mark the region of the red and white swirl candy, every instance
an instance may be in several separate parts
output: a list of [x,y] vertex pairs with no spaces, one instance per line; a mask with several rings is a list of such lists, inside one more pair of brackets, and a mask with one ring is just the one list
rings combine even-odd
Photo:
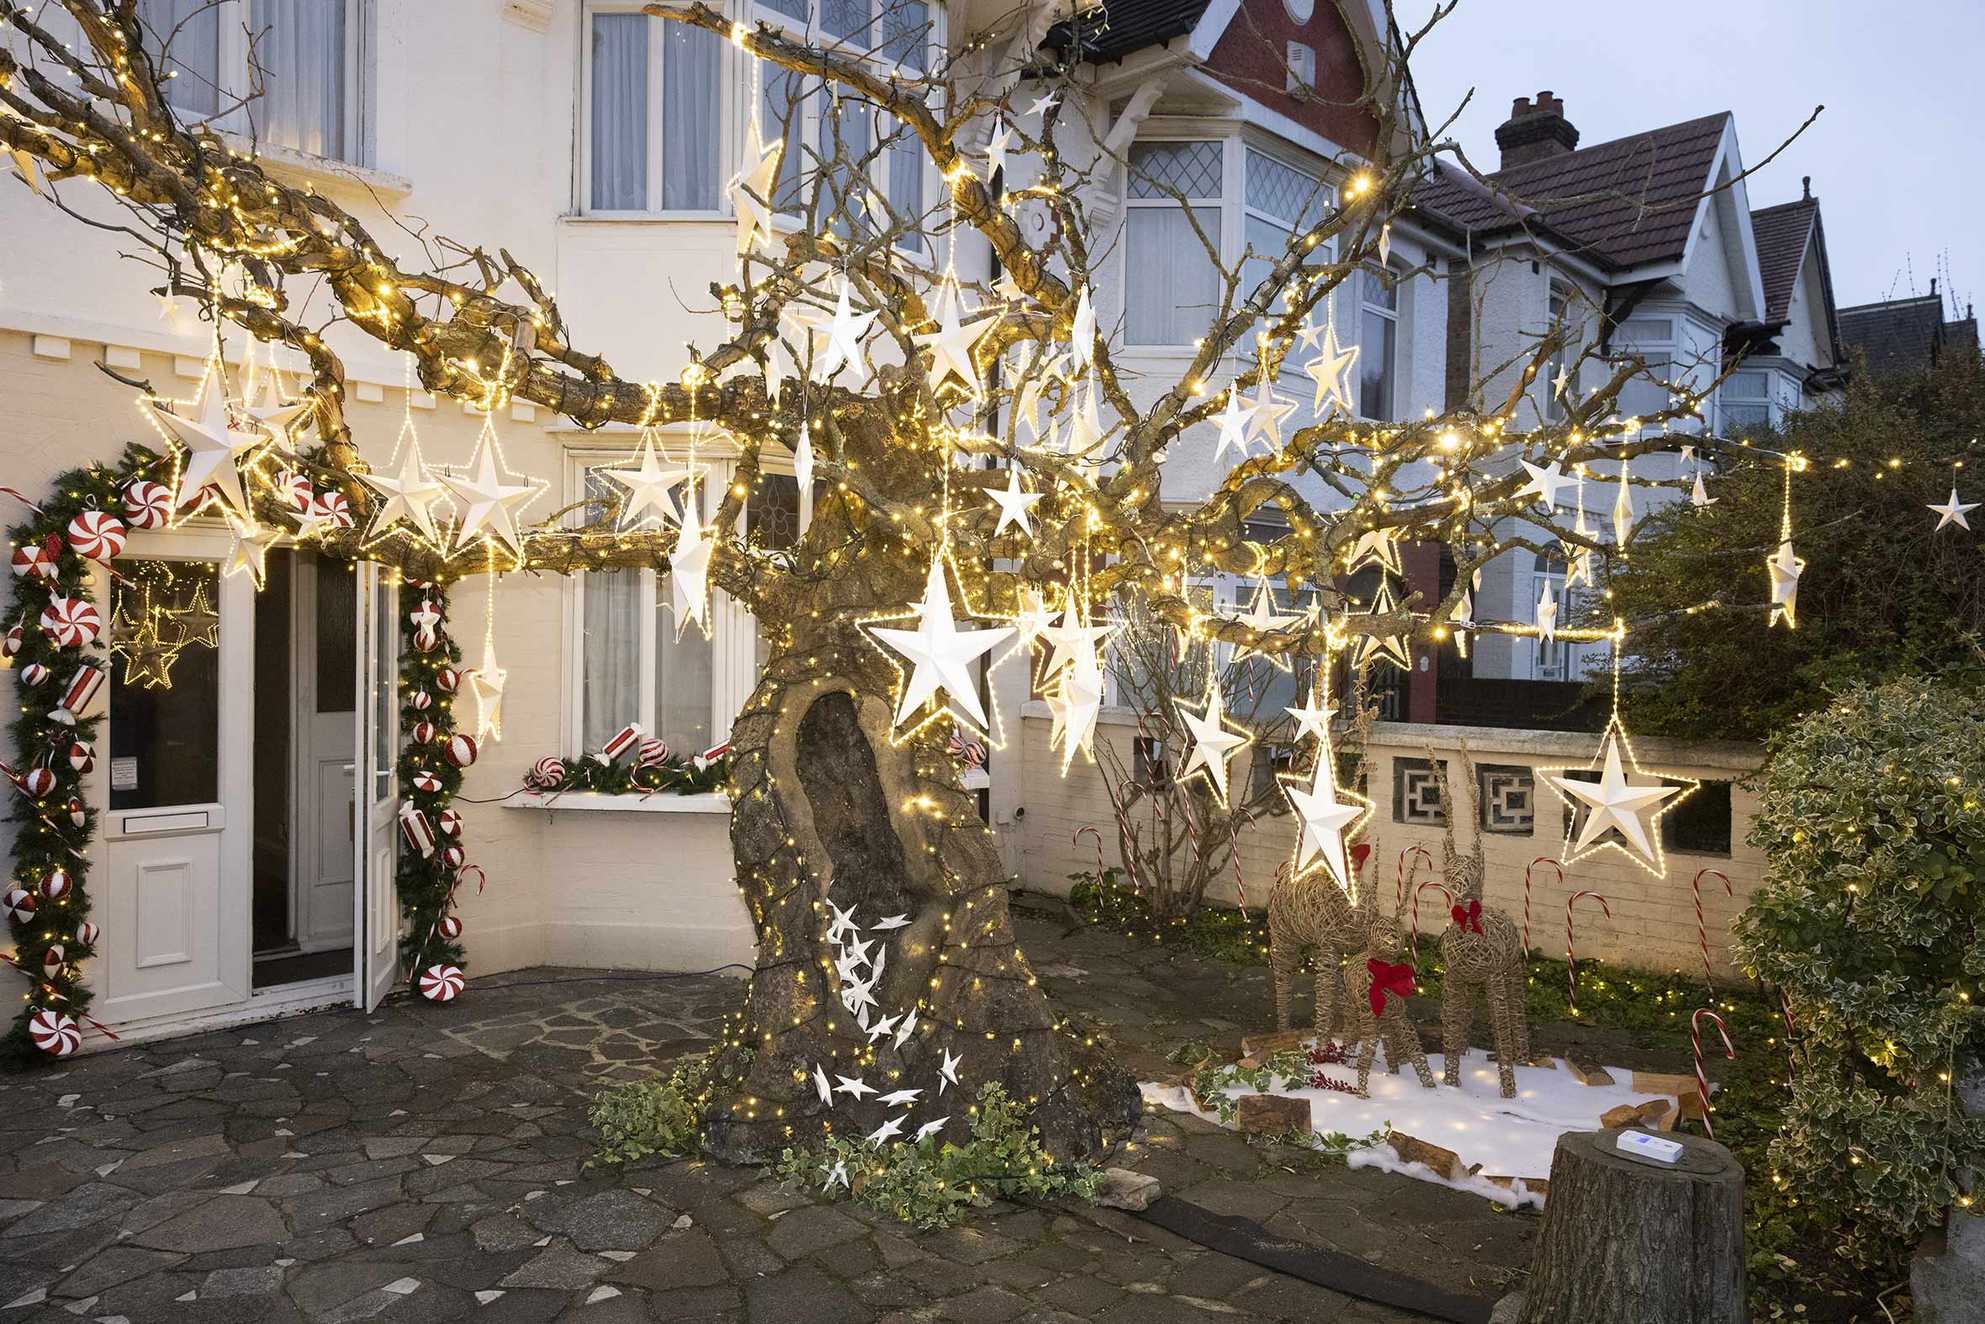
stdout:
[[34,893],[19,887],[9,889],[0,900],[0,907],[4,907],[9,920],[16,923],[27,923],[32,921],[40,905]]
[[451,764],[458,768],[467,768],[475,762],[478,754],[477,744],[473,737],[464,733],[457,733],[449,738],[445,748],[446,756]]
[[545,756],[536,761],[525,777],[526,785],[538,790],[549,791],[560,789],[566,778],[566,768],[563,760],[555,756]]
[[314,491],[310,478],[299,472],[289,472],[279,476],[275,485],[276,494],[286,507],[298,513],[308,511],[313,502]]
[[451,871],[460,869],[466,859],[464,849],[459,845],[452,844],[443,848],[441,852],[441,858],[445,867]]
[[412,640],[417,650],[424,653],[433,652],[438,648],[440,641],[439,632],[433,628],[424,626],[416,629]]
[[415,790],[425,793],[438,793],[442,788],[442,782],[437,774],[429,770],[421,769],[413,773],[412,784]]
[[21,652],[25,642],[25,631],[21,625],[17,624],[8,629],[4,636],[0,636],[0,657],[10,662]]
[[641,740],[636,765],[644,770],[662,767],[670,761],[672,752],[666,742],[656,736]]
[[437,814],[436,823],[438,830],[444,835],[450,837],[459,837],[463,827],[463,820],[460,813],[452,809],[446,809]]
[[76,940],[79,945],[86,947],[94,947],[100,935],[100,929],[94,922],[85,921],[78,926],[76,933]]
[[311,500],[309,512],[313,518],[325,520],[336,528],[353,528],[354,518],[347,497],[340,491],[330,490],[318,494]]
[[81,1032],[73,1018],[49,1009],[38,1009],[30,1018],[28,1028],[31,1040],[37,1048],[58,1057],[66,1057],[76,1052],[80,1045]]
[[461,992],[465,983],[463,972],[456,966],[445,964],[437,964],[423,971],[419,978],[418,985],[420,993],[431,1001],[446,1002],[454,1000]]
[[163,484],[149,480],[139,479],[131,482],[123,489],[122,504],[129,527],[135,529],[162,529],[169,521],[173,504],[171,491]]
[[463,930],[463,925],[459,918],[451,914],[444,916],[437,922],[436,931],[441,938],[448,941],[452,941],[458,938]]
[[67,801],[66,810],[73,826],[78,827],[84,826],[87,820],[87,810],[83,801],[76,797],[72,797]]
[[45,664],[36,662],[27,664],[22,670],[20,678],[23,685],[30,687],[36,687],[47,681],[52,673]]
[[410,706],[416,711],[427,711],[433,706],[433,696],[425,690],[416,690],[409,699]]
[[96,605],[86,598],[54,595],[39,617],[39,628],[61,648],[80,648],[94,643],[100,635],[102,623],[101,615]]
[[443,667],[436,672],[435,679],[436,686],[442,693],[451,694],[457,692],[460,681],[460,674],[454,667]]
[[56,788],[56,776],[49,768],[32,768],[20,778],[21,787],[32,797],[38,799],[51,793]]
[[44,951],[42,962],[45,974],[52,977],[58,974],[65,962],[65,952],[62,944],[53,944]]
[[114,558],[122,551],[126,541],[126,524],[116,516],[100,510],[86,510],[74,517],[67,526],[68,541],[72,549],[85,559],[106,562]]
[[44,543],[23,545],[14,548],[11,558],[12,570],[17,577],[34,577],[49,581],[55,580],[59,572],[60,541],[52,537]]
[[77,773],[86,775],[94,769],[96,756],[92,743],[85,741],[74,741],[68,746],[67,758],[70,765]]
[[43,876],[38,887],[43,897],[51,901],[59,900],[68,895],[72,887],[72,878],[64,868],[56,867]]
[[411,739],[416,743],[421,744],[431,743],[436,737],[438,729],[433,721],[423,720],[415,723],[410,732]]

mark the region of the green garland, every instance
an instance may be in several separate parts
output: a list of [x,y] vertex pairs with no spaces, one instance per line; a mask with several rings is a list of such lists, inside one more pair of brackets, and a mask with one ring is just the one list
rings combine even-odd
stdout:
[[546,785],[534,769],[526,774],[526,787],[548,795],[562,793],[632,794],[669,793],[687,795],[720,791],[726,786],[731,758],[727,752],[699,766],[694,762],[675,755],[658,766],[638,767],[633,759],[608,760],[592,754],[573,760],[558,760],[563,774],[555,786]]
[[[433,848],[427,856],[401,842],[396,880],[404,927],[401,946],[408,979],[416,987],[421,974],[436,965],[465,968],[467,958],[458,933],[450,937],[444,928],[463,869],[461,861],[450,863],[450,848],[460,848],[460,835],[443,832],[441,825],[461,787],[463,771],[446,756],[450,740],[458,732],[452,702],[460,683],[462,652],[447,631],[448,594],[439,583],[411,580],[401,586],[399,604],[400,639],[398,779],[403,811],[410,808],[422,815],[433,835]],[[425,638],[415,616],[425,604],[440,614],[431,640]],[[428,741],[415,738],[424,723],[434,728]]]
[[[95,714],[66,722],[54,717],[70,679],[82,665],[108,671],[104,628],[89,646],[61,647],[38,627],[41,615],[55,595],[93,600],[90,562],[75,552],[66,536],[71,519],[95,509],[123,519],[120,487],[131,479],[166,477],[167,464],[155,453],[135,445],[127,448],[118,466],[92,465],[58,474],[52,494],[31,519],[9,527],[10,550],[41,546],[54,550],[54,577],[14,574],[12,604],[0,630],[19,630],[19,651],[11,660],[19,686],[20,713],[10,722],[13,751],[7,794],[15,830],[13,869],[7,887],[31,894],[37,909],[31,914],[9,914],[17,965],[32,983],[5,1041],[4,1056],[16,1065],[50,1057],[33,1045],[27,1025],[42,1009],[71,1018],[84,1027],[92,993],[83,982],[83,963],[94,954],[89,885],[89,853],[100,817],[85,795],[85,775],[68,757],[72,744],[96,748],[106,706],[98,701]],[[53,786],[40,796],[30,795],[24,781],[39,768],[53,774]],[[53,899],[44,894],[44,883],[57,868],[68,876],[67,892]],[[28,667],[46,668],[48,677],[32,687],[21,680]]]

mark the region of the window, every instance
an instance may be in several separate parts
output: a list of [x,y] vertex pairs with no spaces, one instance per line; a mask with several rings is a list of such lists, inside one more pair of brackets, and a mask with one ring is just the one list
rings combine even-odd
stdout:
[[1762,370],[1745,370],[1731,373],[1720,386],[1718,398],[1722,429],[1726,431],[1745,428],[1771,427],[1773,421],[1770,396],[1770,374]]
[[1361,273],[1361,352],[1359,356],[1359,412],[1366,419],[1383,422],[1395,419],[1396,364],[1399,311],[1399,285],[1396,271],[1388,269],[1383,272],[1368,270]]
[[1645,372],[1624,384],[1618,398],[1618,412],[1625,417],[1645,417],[1665,409],[1669,403],[1669,391],[1660,383],[1674,376],[1674,323],[1671,318],[1630,318],[1620,326],[1617,348],[1624,355],[1639,355],[1646,360]]
[[[1557,623],[1561,626],[1569,625],[1571,614],[1566,598],[1565,567],[1537,553],[1531,583],[1528,606],[1532,624],[1536,624],[1536,608],[1547,586],[1558,604]],[[1569,679],[1568,660],[1570,645],[1562,640],[1546,640],[1539,638],[1534,640],[1532,679],[1561,682]]]
[[1135,142],[1130,149],[1126,205],[1126,269],[1143,277],[1126,281],[1125,335],[1128,345],[1189,346],[1203,335],[1220,303],[1221,272],[1214,255],[1220,246],[1225,144],[1221,141]]
[[1558,388],[1559,378],[1576,359],[1570,336],[1569,321],[1572,303],[1571,289],[1561,281],[1554,280],[1549,283],[1547,334],[1566,333],[1568,340],[1554,351],[1546,367],[1543,388],[1545,395],[1544,415],[1550,421],[1560,421],[1566,416],[1567,404],[1565,396],[1571,392],[1569,381],[1562,395]]
[[[1245,150],[1244,207],[1244,241],[1252,254],[1243,261],[1240,296],[1248,299],[1285,253],[1292,235],[1310,230],[1322,220],[1329,197],[1318,179],[1250,147]],[[1278,300],[1278,309],[1286,302]]]
[[599,5],[588,8],[587,109],[588,118],[587,209],[593,212],[707,212],[719,210],[722,184],[722,39],[707,31],[625,9]]
[[[183,114],[215,121],[220,129],[253,134],[260,143],[360,165],[365,157],[363,117],[364,75],[370,26],[370,0],[139,0],[138,10],[172,78],[167,90],[170,103]],[[258,69],[261,93],[255,96]]]

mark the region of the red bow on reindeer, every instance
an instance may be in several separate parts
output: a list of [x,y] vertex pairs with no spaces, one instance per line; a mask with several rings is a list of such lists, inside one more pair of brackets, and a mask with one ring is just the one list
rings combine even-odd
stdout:
[[1383,1012],[1385,996],[1389,993],[1402,999],[1409,997],[1416,991],[1414,967],[1409,963],[1391,963],[1368,957],[1366,964],[1372,980],[1369,996],[1370,1008],[1375,1017]]
[[1451,907],[1451,913],[1454,924],[1464,932],[1471,931],[1478,934],[1483,933],[1480,917],[1482,910],[1482,905],[1479,899],[1471,899],[1466,906],[1458,904]]

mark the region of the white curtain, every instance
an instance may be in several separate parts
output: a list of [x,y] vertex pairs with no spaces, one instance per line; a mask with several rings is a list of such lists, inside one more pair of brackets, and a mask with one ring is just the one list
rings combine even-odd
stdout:
[[663,206],[664,210],[715,210],[719,204],[721,109],[719,77],[721,41],[716,35],[681,23],[665,22],[662,92]]
[[640,211],[648,208],[647,189],[648,118],[647,100],[649,17],[638,13],[595,14],[592,20],[590,209]]
[[855,225],[866,221],[868,184],[864,165],[872,143],[873,107],[866,101],[851,97],[827,103],[819,117],[816,148],[822,162],[836,162],[831,189],[823,190],[822,207],[833,207],[831,230],[844,238],[854,233]]
[[168,99],[175,108],[202,116],[212,116],[219,111],[219,64],[220,10],[208,0],[139,0],[138,13],[151,35],[153,58],[158,59],[161,47],[167,46],[165,68],[175,74],[168,86]]
[[[1219,300],[1219,273],[1182,207],[1168,206],[1130,208],[1127,219],[1126,342],[1139,345],[1186,346],[1206,333]],[[1220,213],[1217,208],[1197,207],[1190,213],[1208,239],[1218,243]]]
[[802,205],[801,173],[804,165],[803,141],[805,93],[797,87],[796,76],[769,68],[764,71],[758,126],[761,141],[769,142],[783,134],[784,146],[772,200],[778,212],[798,213]]
[[665,606],[657,612],[656,664],[656,733],[678,754],[686,757],[700,752],[718,742],[712,727],[713,645],[693,622],[677,636],[674,614]]
[[349,160],[347,137],[346,5],[340,0],[253,0],[251,18],[255,58],[262,70],[263,96],[250,105],[251,119],[261,140],[324,158]]
[[887,196],[891,208],[908,228],[896,241],[898,247],[914,252],[923,252],[920,219],[924,209],[923,195],[924,161],[921,144],[915,134],[898,124],[887,148]]
[[640,707],[641,629],[641,571],[631,569],[587,573],[584,578],[583,599],[582,752],[597,754],[607,739],[628,723],[644,720]]

